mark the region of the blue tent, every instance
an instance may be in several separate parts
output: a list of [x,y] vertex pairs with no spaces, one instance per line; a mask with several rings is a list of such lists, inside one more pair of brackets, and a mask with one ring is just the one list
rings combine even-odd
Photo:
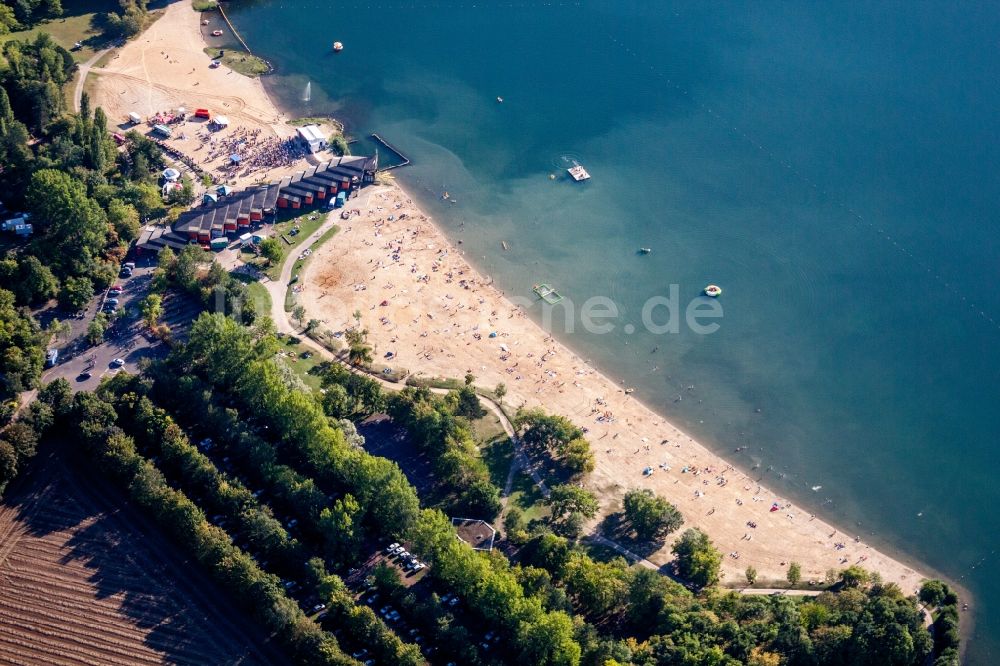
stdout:
[[207,204],[216,203],[218,200],[218,196],[210,192],[206,192],[203,197],[203,204]]
[[229,158],[232,163],[234,164],[238,164],[240,163],[242,159],[240,155],[236,154],[231,154]]
[[233,189],[227,185],[221,185],[216,188],[216,192],[221,196],[227,196],[232,193]]

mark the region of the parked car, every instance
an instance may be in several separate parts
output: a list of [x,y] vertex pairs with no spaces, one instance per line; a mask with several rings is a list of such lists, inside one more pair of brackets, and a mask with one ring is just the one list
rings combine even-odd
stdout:
[[59,354],[58,350],[54,349],[49,349],[46,354],[45,367],[54,367],[57,363],[59,358]]
[[120,278],[128,278],[132,276],[133,270],[129,268],[122,268],[119,274]]
[[394,542],[385,548],[384,552],[387,554],[390,554],[394,552],[396,548],[397,548],[401,545],[397,542]]
[[125,362],[122,358],[117,358],[112,361],[111,360],[110,366],[114,368],[119,368],[123,366],[124,366]]

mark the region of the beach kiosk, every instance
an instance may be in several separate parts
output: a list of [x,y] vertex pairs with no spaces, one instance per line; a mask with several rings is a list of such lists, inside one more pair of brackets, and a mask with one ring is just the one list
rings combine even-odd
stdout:
[[253,235],[248,232],[239,236],[240,247],[242,248],[250,245],[253,241]]
[[347,192],[341,190],[337,195],[336,199],[334,201],[334,208],[341,208],[345,206],[346,200]]
[[136,125],[141,123],[142,119],[140,115],[136,112],[130,112],[128,115],[128,119],[131,124]]
[[230,122],[227,116],[223,115],[216,115],[209,123],[220,130],[229,126]]
[[157,124],[153,126],[153,133],[166,138],[170,138],[172,135],[172,130],[165,125],[161,124]]
[[296,129],[298,137],[311,153],[319,152],[327,147],[327,138],[321,131],[319,125],[311,124]]
[[210,245],[212,251],[218,252],[224,250],[228,247],[229,242],[227,238],[223,237],[219,237],[211,240]]

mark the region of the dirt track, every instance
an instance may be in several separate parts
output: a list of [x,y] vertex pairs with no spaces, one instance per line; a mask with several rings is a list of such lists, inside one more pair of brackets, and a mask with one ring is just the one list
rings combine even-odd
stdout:
[[199,569],[154,531],[141,528],[142,518],[124,506],[124,498],[86,483],[50,452],[41,452],[26,477],[12,488],[0,508],[0,664],[81,664],[130,666],[144,664],[284,664],[277,647],[262,643],[263,631],[227,603],[228,599]]

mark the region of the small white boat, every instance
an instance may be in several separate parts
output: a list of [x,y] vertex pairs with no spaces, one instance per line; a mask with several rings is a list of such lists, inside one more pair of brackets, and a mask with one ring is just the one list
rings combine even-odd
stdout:
[[218,37],[223,35],[223,31],[218,29],[211,32],[212,36]]
[[498,103],[502,104],[504,100],[503,99],[502,97],[498,96],[496,99]]
[[337,41],[333,43],[333,51],[336,52],[340,52],[344,49],[344,45],[341,42]]
[[713,284],[709,284],[703,291],[704,295],[714,298],[716,298],[722,294],[722,289],[718,286]]
[[642,255],[646,255],[651,253],[651,248],[643,247],[638,249],[638,253]]

